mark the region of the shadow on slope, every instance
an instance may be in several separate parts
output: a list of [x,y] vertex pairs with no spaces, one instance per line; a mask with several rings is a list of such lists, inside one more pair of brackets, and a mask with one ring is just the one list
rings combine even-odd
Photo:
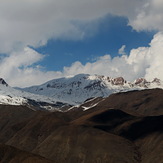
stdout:
[[118,135],[133,141],[140,138],[144,137],[151,134],[155,132],[159,132],[162,133],[163,131],[163,115],[161,116],[138,117],[134,116],[133,116],[120,110],[112,109],[106,109],[104,110],[98,111],[91,113],[88,115],[81,117],[73,122],[73,124],[81,125],[83,126],[92,127],[111,133]]

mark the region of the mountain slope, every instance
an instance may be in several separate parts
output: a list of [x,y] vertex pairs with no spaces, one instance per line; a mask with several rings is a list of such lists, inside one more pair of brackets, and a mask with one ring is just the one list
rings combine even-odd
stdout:
[[138,90],[150,88],[154,88],[158,87],[159,88],[163,88],[163,82],[158,79],[154,79],[151,83],[142,78],[140,78],[136,80],[132,83],[131,82],[127,82],[124,78],[120,77],[116,78],[111,78],[106,76],[92,75],[84,74],[80,74],[73,77],[67,78],[65,78],[55,79],[48,82],[39,86],[34,86],[22,89],[22,90],[36,94],[38,94],[54,98],[58,100],[59,101],[64,101],[70,104],[74,105],[83,103],[85,100],[94,97],[106,97],[111,94],[117,92],[133,90]]
[[[17,148],[24,151],[42,156],[56,163],[70,163],[74,162],[83,163],[96,163],[100,162],[105,163],[154,163],[152,162],[162,163],[163,157],[163,108],[163,101],[161,100],[163,96],[163,89],[151,89],[153,90],[148,90],[125,92],[114,94],[106,98],[96,98],[88,100],[78,108],[74,108],[66,112],[56,112],[34,111],[24,106],[0,106],[0,143]],[[87,107],[93,103],[98,103],[97,105],[89,109],[84,110],[83,106]],[[141,102],[138,109],[134,107],[136,101]],[[149,107],[154,99],[154,103],[149,109]],[[149,97],[152,101],[146,102]],[[124,103],[130,105],[123,105]],[[141,114],[138,113],[142,110]]]
[[24,90],[18,90],[11,87],[1,78],[0,81],[0,104],[3,105],[25,105],[32,108],[33,109],[39,109],[52,110],[59,109],[67,105],[66,103],[62,101],[58,101],[54,98],[49,97],[41,95],[38,95],[23,91]]
[[2,144],[0,144],[0,162],[3,163],[52,163],[52,161],[46,159],[40,156],[36,155],[33,154],[25,151],[23,151],[14,147]]

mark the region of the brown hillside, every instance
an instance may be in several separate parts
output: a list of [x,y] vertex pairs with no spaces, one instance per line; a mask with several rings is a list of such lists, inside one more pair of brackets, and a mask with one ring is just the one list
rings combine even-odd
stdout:
[[20,150],[14,147],[2,144],[0,144],[0,162],[3,163],[51,163],[53,162],[37,155],[31,154],[31,153]]
[[152,90],[136,91],[114,94],[105,99],[97,100],[99,104],[89,110],[83,111],[82,108],[77,108],[68,112],[54,112],[34,111],[26,107],[10,106],[0,106],[0,143],[6,144],[1,147],[0,146],[1,160],[9,160],[15,162],[19,159],[23,162],[27,155],[27,161],[31,163],[34,161],[37,163],[41,159],[53,160],[54,163],[155,163],[153,162],[162,163],[163,157],[163,100],[162,101],[163,91],[159,89]]

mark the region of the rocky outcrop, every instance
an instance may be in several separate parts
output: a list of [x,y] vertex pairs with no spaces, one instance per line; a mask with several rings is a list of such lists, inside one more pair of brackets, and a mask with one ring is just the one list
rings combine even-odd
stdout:
[[3,78],[0,78],[0,84],[5,85],[3,86],[8,86],[8,85]]
[[118,77],[111,80],[112,85],[118,85],[123,86],[126,82],[127,84],[126,79],[125,81],[123,77]]

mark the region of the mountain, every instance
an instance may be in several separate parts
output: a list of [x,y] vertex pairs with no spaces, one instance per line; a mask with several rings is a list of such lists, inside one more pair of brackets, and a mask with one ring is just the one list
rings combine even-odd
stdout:
[[162,163],[163,157],[163,89],[147,89],[147,90],[124,92],[113,94],[106,98],[93,98],[88,100],[80,106],[71,108],[68,112],[50,112],[39,110],[35,111],[25,106],[16,106],[0,105],[0,144],[0,162],[24,162],[37,162],[42,161],[47,162],[62,163],[114,163]]
[[57,110],[64,111],[75,105],[80,105],[86,101],[86,100],[98,97],[106,97],[114,93],[119,92],[125,92],[134,90],[138,90],[154,88],[158,87],[159,88],[163,88],[163,82],[156,78],[151,82],[150,82],[143,78],[140,78],[131,83],[127,81],[122,77],[114,78],[104,76],[83,74],[80,74],[73,77],[62,78],[49,81],[39,86],[34,86],[22,89],[18,88],[13,88],[8,85],[4,80],[5,79],[0,78],[0,104],[11,105],[24,105],[29,107],[35,110],[41,109],[46,110],[53,111]]
[[54,98],[59,101],[64,101],[67,103],[74,105],[80,104],[84,102],[86,100],[93,97],[106,97],[113,93],[118,92],[133,90],[138,90],[150,88],[163,88],[163,82],[160,80],[156,78],[152,81],[150,82],[143,78],[140,78],[134,81],[135,82],[130,82],[126,81],[123,77],[111,78],[111,77],[96,75],[80,74],[73,77],[71,77],[56,79],[49,81],[43,84],[38,86],[34,86],[22,89],[23,90],[32,93],[47,96],[53,98]]
[[100,97],[90,99],[84,102],[83,104],[69,108],[69,111],[73,112],[77,112],[77,110],[82,112],[84,113],[81,114],[85,114],[84,112],[91,112],[95,110],[103,109],[110,108],[108,109],[115,108],[126,112],[129,114],[136,116],[154,116],[163,115],[163,90],[158,88],[155,89],[137,90],[135,90],[126,92],[122,92],[116,93],[104,98]]
[[58,101],[54,98],[51,98],[46,96],[33,94],[28,92],[26,92],[22,90],[18,90],[11,87],[3,80],[5,79],[0,78],[0,104],[3,105],[25,105],[29,107],[29,108],[36,109],[54,110],[57,110],[63,107],[63,108],[69,106],[69,105],[62,101]]
[[[7,162],[12,163],[22,162],[23,163],[31,162],[40,163],[46,162],[61,163],[96,163],[100,162],[105,163],[154,163],[152,162],[162,163],[163,157],[163,89],[161,89],[163,84],[161,80],[155,78],[151,83],[144,79],[140,78],[131,83],[121,77],[117,78],[111,78],[103,76],[94,75],[94,76],[82,74],[71,78],[66,78],[56,79],[39,86],[35,86],[19,90],[11,87],[2,79],[0,79],[0,162],[5,163]],[[27,93],[26,90],[39,94]],[[68,103],[77,105],[70,105]]]

